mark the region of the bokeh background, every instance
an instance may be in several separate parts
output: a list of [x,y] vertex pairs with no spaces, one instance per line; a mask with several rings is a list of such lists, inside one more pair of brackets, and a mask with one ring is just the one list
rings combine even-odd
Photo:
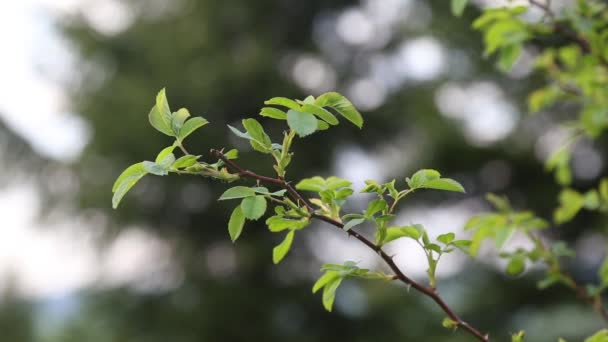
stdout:
[[[466,238],[462,228],[469,216],[489,209],[482,198],[489,191],[509,195],[517,209],[530,208],[549,219],[559,190],[542,163],[566,136],[559,123],[571,107],[531,116],[525,110],[525,95],[544,81],[532,71],[533,48],[526,51],[509,74],[498,73],[492,60],[482,58],[481,36],[469,27],[482,6],[497,5],[498,1],[476,1],[461,19],[452,17],[447,0],[363,0],[359,1],[281,0],[26,0],[4,2],[0,14],[0,166],[0,329],[3,341],[83,342],[164,341],[470,341],[470,336],[441,328],[442,312],[429,300],[402,286],[357,280],[347,281],[339,289],[333,314],[323,311],[320,298],[309,293],[322,263],[355,260],[363,267],[383,268],[374,254],[332,229],[315,224],[297,237],[292,251],[281,265],[272,267],[271,250],[279,241],[260,224],[249,224],[236,246],[230,243],[226,229],[231,204],[215,201],[225,186],[203,179],[184,177],[147,177],[128,194],[118,211],[111,210],[111,186],[116,176],[129,164],[152,157],[170,141],[147,125],[147,115],[157,91],[166,86],[172,108],[186,107],[212,122],[189,139],[188,149],[204,154],[210,148],[239,147],[243,152],[239,162],[263,173],[270,173],[269,164],[228,133],[226,124],[237,125],[242,118],[256,116],[265,99],[276,96],[301,98],[334,89],[346,95],[359,107],[366,121],[362,132],[348,124],[298,141],[289,177],[294,180],[318,174],[350,178],[358,190],[366,179],[402,181],[418,168],[434,168],[464,184],[468,194],[420,193],[405,202],[398,214],[398,223],[423,223],[433,237],[451,230]],[[447,302],[464,318],[502,342],[518,329],[527,329],[529,341],[554,341],[559,335],[575,342],[604,325],[594,312],[561,287],[538,292],[535,285],[543,273],[537,266],[518,279],[504,276],[494,250],[490,245],[476,262],[456,253],[444,258],[439,266],[440,288]],[[546,231],[546,239],[567,239],[578,255],[566,265],[578,281],[591,283],[604,254],[606,217],[584,213],[570,224]],[[576,187],[587,188],[605,174],[606,139],[575,146],[573,164]],[[396,242],[389,248],[408,275],[424,280],[425,265],[422,252],[408,242]],[[261,119],[276,141],[282,132],[279,123]],[[358,211],[369,197],[356,195],[348,209]],[[525,244],[517,236],[507,249]],[[531,20],[541,15],[531,10]]]

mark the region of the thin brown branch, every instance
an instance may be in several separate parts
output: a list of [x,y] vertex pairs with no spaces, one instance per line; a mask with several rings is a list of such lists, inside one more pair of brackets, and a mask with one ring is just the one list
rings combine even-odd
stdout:
[[[387,254],[383,249],[352,228],[345,233],[355,238],[378,254],[388,266],[395,274],[395,278],[433,300],[447,315],[452,321],[456,322],[457,326],[463,329],[480,341],[485,342],[490,342],[489,336],[483,334],[460,318],[445,302],[435,288],[425,286],[406,276],[402,271],[395,263],[392,257]],[[344,231],[344,227],[342,223],[323,215],[316,214],[313,207],[296,191],[290,183],[281,178],[273,178],[262,176],[241,167],[232,161],[226,158],[221,151],[212,149],[211,154],[215,157],[223,161],[228,167],[241,176],[254,179],[258,181],[277,185],[287,190],[287,191],[294,201],[303,203],[310,212],[311,217],[328,223],[337,228]]]

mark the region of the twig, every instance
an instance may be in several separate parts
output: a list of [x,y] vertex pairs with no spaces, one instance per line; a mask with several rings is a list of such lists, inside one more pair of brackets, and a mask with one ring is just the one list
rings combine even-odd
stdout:
[[[425,286],[406,276],[395,263],[392,257],[385,253],[382,248],[371,241],[353,229],[346,231],[346,233],[354,237],[378,254],[395,274],[395,278],[430,298],[441,307],[441,308],[456,325],[462,328],[479,340],[483,342],[490,342],[489,336],[483,334],[460,318],[445,302],[435,288]],[[296,191],[290,183],[281,178],[273,178],[260,175],[245,169],[225,157],[221,151],[212,149],[211,154],[215,157],[223,161],[230,168],[240,176],[254,179],[260,182],[264,182],[277,185],[287,190],[289,194],[296,202],[300,202],[306,206],[310,213],[311,217],[326,222],[343,231],[343,224],[327,216],[316,214],[313,207]]]

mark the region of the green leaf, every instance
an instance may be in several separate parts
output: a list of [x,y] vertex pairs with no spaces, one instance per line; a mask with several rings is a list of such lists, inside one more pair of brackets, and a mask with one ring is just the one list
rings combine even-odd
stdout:
[[451,232],[449,233],[443,234],[438,236],[436,240],[446,245],[451,243],[454,239],[455,238],[455,234]]
[[304,179],[299,182],[296,186],[296,189],[301,190],[307,191],[320,192],[326,189],[326,183],[325,181],[322,177],[316,176],[315,177]]
[[178,135],[181,128],[190,115],[189,111],[185,108],[181,108],[177,111],[172,114],[171,124],[173,133],[177,136]]
[[251,188],[243,186],[236,186],[227,190],[220,196],[219,200],[224,200],[235,199],[251,197],[256,195],[255,191]]
[[414,226],[395,226],[387,228],[386,236],[382,242],[384,244],[385,244],[398,239],[402,237],[407,237],[416,240],[420,239],[420,233],[419,229]]
[[294,130],[300,137],[304,137],[313,133],[317,130],[318,126],[318,121],[315,116],[309,113],[306,113],[293,110],[289,110],[287,113],[287,122],[290,128]]
[[293,230],[297,230],[301,229],[305,227],[310,223],[307,218],[295,219],[291,219],[280,216],[273,216],[266,219],[266,224],[271,232],[279,232],[288,229]]
[[241,208],[243,213],[246,218],[252,220],[256,220],[260,218],[265,212],[267,208],[267,204],[266,199],[263,195],[255,195],[257,196],[246,197],[242,200],[241,204]]
[[338,119],[331,113],[325,109],[319,106],[312,104],[303,104],[300,111],[313,114],[319,118],[332,125],[338,125],[339,123]]
[[608,342],[608,330],[606,329],[604,329],[597,332],[597,333],[590,337],[584,340],[586,341],[583,342]]
[[521,54],[523,50],[523,44],[514,44],[503,47],[500,51],[498,63],[499,68],[504,72],[510,71],[512,67],[515,63]]
[[339,278],[339,276],[338,272],[334,271],[327,271],[317,280],[313,286],[312,291],[314,293],[328,284],[333,282],[335,279]]
[[174,145],[167,147],[160,151],[157,156],[155,160],[156,163],[161,163],[166,157],[172,153],[172,151],[177,147]]
[[270,107],[263,107],[260,112],[260,115],[265,117],[274,118],[272,119],[286,120],[287,118],[287,114],[283,111],[276,108]]
[[522,330],[517,333],[513,334],[512,334],[511,338],[511,342],[524,342],[524,340],[525,332]]
[[387,202],[381,199],[376,199],[372,201],[371,201],[368,206],[364,214],[366,218],[370,218],[375,214],[387,208],[388,207]]
[[277,264],[285,257],[289,250],[292,244],[295,232],[294,230],[290,230],[283,241],[273,249],[273,264]]
[[272,105],[277,105],[289,108],[290,109],[298,111],[300,110],[300,105],[296,102],[293,100],[283,97],[274,97],[264,102],[265,104]]
[[448,329],[454,329],[458,328],[458,322],[457,322],[453,320],[448,317],[445,317],[442,322],[442,326]]
[[525,257],[521,255],[517,254],[510,259],[510,260],[507,266],[506,271],[508,275],[515,276],[520,275],[525,269]]
[[156,100],[156,104],[152,108],[148,116],[150,124],[156,129],[161,132],[169,136],[175,136],[175,135],[172,129],[172,115],[166,98],[165,89],[163,88],[157,95]]
[[178,136],[177,136],[180,141],[184,139],[189,135],[199,128],[209,123],[207,120],[201,117],[193,117],[184,123],[179,132]]
[[232,149],[225,153],[224,152],[224,156],[228,159],[231,160],[239,158],[238,157],[238,152],[240,152],[236,149]]
[[242,120],[243,127],[244,127],[249,135],[253,140],[251,144],[254,149],[260,152],[267,153],[272,149],[272,144],[271,140],[264,130],[261,124],[255,119],[250,118]]
[[350,101],[340,94],[335,92],[330,92],[320,95],[315,101],[315,105],[322,107],[329,107],[336,111],[345,118],[349,121],[357,126],[357,127],[362,128],[363,124],[363,119],[361,115]]
[[192,166],[196,164],[199,157],[201,156],[189,155],[185,155],[176,160],[173,164],[172,167],[176,169],[185,168]]
[[228,229],[230,237],[233,242],[237,240],[241,233],[243,229],[245,221],[245,217],[242,211],[241,206],[237,206],[233,211],[230,217],[228,225]]
[[432,169],[423,169],[416,172],[410,179],[406,177],[406,181],[410,187],[410,188],[414,189],[419,188],[423,186],[428,182],[439,179],[441,174],[437,171]]
[[348,231],[354,227],[361,224],[365,221],[365,218],[357,218],[353,219],[344,224],[343,229],[346,231]]
[[452,0],[451,3],[451,8],[453,15],[460,17],[463,13],[466,7],[468,0]]
[[569,221],[583,208],[584,204],[584,197],[579,193],[571,189],[565,189],[560,192],[559,197],[560,206],[554,211],[554,219],[556,223],[560,224]]
[[237,136],[248,140],[252,140],[253,138],[246,132],[242,132],[240,131],[236,128],[230,125],[227,125],[232,132]]
[[144,161],[143,164],[144,169],[148,172],[152,174],[160,176],[164,176],[168,174],[168,168],[166,168],[162,165],[158,163],[148,161]]
[[456,181],[452,179],[448,178],[441,178],[426,182],[422,187],[424,188],[435,189],[439,190],[452,191],[464,193],[465,191],[462,185]]
[[332,310],[333,305],[336,291],[343,279],[339,277],[337,278],[336,278],[331,282],[327,284],[324,288],[322,300],[324,308],[329,312],[333,311]]
[[132,165],[125,169],[117,178],[112,188],[112,192],[116,192],[119,186],[127,179],[133,177],[139,177],[144,176],[147,172],[143,166],[143,161]]
[[601,266],[598,271],[598,275],[602,286],[607,286],[608,284],[608,258],[604,258],[604,259]]
[[114,184],[112,190],[114,194],[112,200],[112,206],[115,210],[124,196],[141,178],[147,174],[147,172],[143,166],[143,162],[139,162],[141,163],[134,164],[129,167],[121,173]]

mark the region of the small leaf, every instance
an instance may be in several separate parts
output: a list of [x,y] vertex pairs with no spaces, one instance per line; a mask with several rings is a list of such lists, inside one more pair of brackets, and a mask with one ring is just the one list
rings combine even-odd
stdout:
[[448,317],[445,317],[442,322],[442,326],[448,329],[456,329],[458,326],[458,322],[457,322],[453,320]]
[[343,230],[348,231],[354,227],[361,224],[365,221],[365,218],[356,218],[354,219],[353,219],[344,224]]
[[272,146],[271,140],[264,130],[262,125],[255,119],[250,118],[242,120],[243,127],[244,127],[249,135],[253,140],[251,144],[254,149],[260,152],[267,153],[271,150]]
[[507,266],[506,271],[508,275],[515,276],[520,275],[525,269],[525,257],[521,255],[517,254],[511,258]]
[[337,278],[336,278],[331,282],[327,284],[324,288],[322,300],[324,308],[329,312],[333,311],[332,310],[333,305],[336,291],[343,279],[339,277]]
[[179,135],[179,132],[184,123],[190,116],[190,115],[189,111],[185,108],[181,108],[177,111],[172,114],[171,124],[173,133],[177,136]]
[[166,98],[165,89],[163,88],[157,95],[156,100],[156,104],[152,108],[148,116],[150,124],[156,129],[161,132],[169,136],[175,136],[175,135],[172,129],[172,117],[171,112],[169,108],[168,102]]
[[153,162],[148,161],[144,161],[143,164],[144,169],[148,172],[152,174],[160,176],[164,176],[168,174],[168,170],[163,165]]
[[293,230],[297,230],[301,229],[305,227],[310,223],[307,218],[295,219],[290,219],[280,216],[272,216],[266,220],[266,224],[271,232],[279,232],[288,229]]
[[289,110],[287,113],[287,122],[290,128],[294,130],[300,137],[304,137],[313,133],[317,130],[318,126],[318,121],[315,116],[309,113],[306,113],[293,110]]
[[420,231],[414,226],[396,226],[387,228],[386,236],[382,242],[384,244],[385,244],[398,239],[402,237],[408,237],[417,241],[420,237]]
[[156,163],[159,163],[164,159],[170,154],[172,153],[172,151],[177,147],[174,145],[167,147],[160,151],[155,160]]
[[230,125],[227,125],[232,132],[239,137],[242,138],[249,140],[250,140],[254,139],[246,132],[242,132],[240,131],[236,128]]
[[387,208],[388,206],[385,200],[379,199],[377,199],[370,202],[365,212],[365,217],[370,218],[375,214]]
[[267,204],[266,199],[263,195],[257,195],[255,196],[247,197],[242,200],[241,205],[241,209],[245,217],[250,220],[256,220],[260,218],[265,212],[267,208]]
[[228,225],[228,229],[232,242],[236,241],[240,235],[244,226],[245,221],[245,217],[240,206],[237,206],[233,211],[230,217]]
[[296,186],[296,189],[301,190],[317,192],[320,192],[326,189],[326,183],[325,181],[322,177],[316,176],[315,177],[304,179],[299,182]]
[[451,243],[454,239],[455,238],[455,234],[451,232],[449,233],[443,234],[438,236],[436,240],[446,245]]
[[332,282],[339,277],[338,273],[335,271],[327,271],[316,281],[312,289],[312,292],[315,293],[320,289]]
[[176,169],[185,168],[192,166],[196,164],[199,157],[201,156],[189,155],[185,155],[176,160],[173,164],[172,167]]
[[147,172],[143,166],[143,163],[139,163],[132,165],[122,172],[115,183],[112,190],[114,194],[112,200],[112,206],[115,210],[124,196],[141,178],[147,174]]
[[285,257],[289,250],[292,244],[295,232],[294,230],[290,230],[283,241],[273,249],[273,264],[277,264]]
[[201,117],[193,117],[184,123],[179,132],[178,139],[181,140],[185,139],[185,138],[199,128],[209,123],[207,120]]
[[338,125],[339,123],[338,119],[331,113],[325,109],[319,106],[312,104],[303,104],[300,111],[313,114],[326,122],[331,125]]
[[316,99],[315,104],[322,107],[329,107],[333,109],[349,121],[357,126],[357,127],[362,128],[363,124],[363,119],[361,115],[350,101],[340,94],[335,92],[330,92],[321,95]]
[[256,195],[255,191],[251,188],[243,186],[236,186],[227,190],[220,196],[219,200],[223,200],[236,199],[249,197],[254,196]]
[[300,110],[300,105],[296,102],[293,100],[283,97],[275,97],[264,102],[265,104],[272,105],[277,105],[281,106],[286,107],[293,110]]
[[270,107],[263,107],[260,112],[260,115],[265,117],[274,118],[272,119],[286,120],[287,118],[287,114],[283,111],[276,108]]
[[465,191],[461,184],[454,180],[449,178],[439,178],[441,179],[432,180],[425,183],[422,187],[424,188],[435,189],[439,190],[452,191],[464,193]]
[[432,169],[423,169],[416,172],[411,178],[406,180],[410,188],[414,189],[422,187],[428,182],[439,179],[441,174],[437,171]]
[[524,342],[524,340],[525,332],[522,330],[517,333],[513,334],[512,334],[511,338],[511,342]]
[[451,9],[454,16],[460,17],[463,13],[467,5],[468,0],[452,0],[451,3]]
[[240,152],[236,149],[232,149],[225,153],[224,152],[224,157],[225,157],[230,160],[237,159],[238,157],[238,152]]
[[112,192],[115,192],[118,188],[127,178],[136,177],[141,177],[148,173],[143,167],[143,163],[141,162],[130,166],[121,173],[117,178],[112,188]]
[[560,192],[559,197],[560,206],[554,211],[554,219],[556,223],[560,224],[569,221],[583,208],[584,204],[584,198],[581,194],[574,190],[570,189],[565,189]]
[[586,341],[583,342],[607,342],[608,340],[608,330],[606,329],[604,329],[599,331],[592,336],[584,340]]

